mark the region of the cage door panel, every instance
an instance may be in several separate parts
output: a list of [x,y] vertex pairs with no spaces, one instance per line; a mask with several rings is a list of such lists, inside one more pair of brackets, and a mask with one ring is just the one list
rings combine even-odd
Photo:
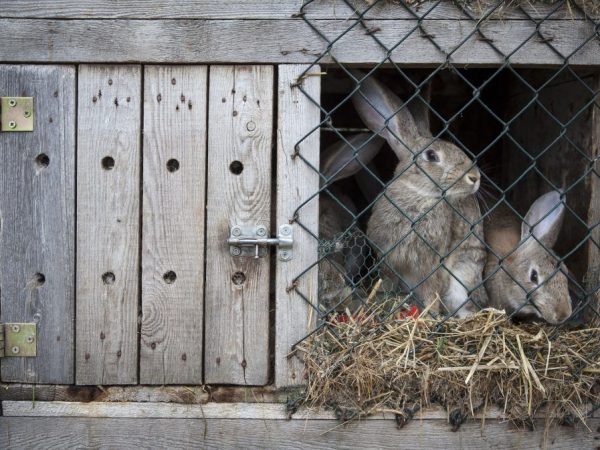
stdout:
[[83,65],[79,71],[77,190],[77,276],[76,379],[78,384],[137,384],[138,348],[138,319],[140,182],[141,66]]
[[269,348],[269,319],[270,255],[260,258],[231,256],[227,240],[232,226],[264,226],[271,235],[276,233],[271,227],[271,196],[272,182],[271,173],[273,118],[273,91],[274,75],[272,66],[212,66],[210,70],[209,95],[207,222],[207,249],[205,315],[205,383],[259,385],[267,384],[268,378]]
[[308,65],[281,65],[278,72],[277,193],[277,224],[292,224],[294,231],[294,258],[290,261],[276,261],[276,306],[275,383],[278,387],[302,383],[302,364],[297,358],[289,357],[293,345],[313,330],[316,313],[311,304],[317,302],[318,272],[315,263],[318,259],[318,229],[319,215],[318,195],[311,199],[319,189],[319,174],[314,168],[319,168],[320,122],[320,112],[319,107],[321,82],[318,66],[310,69]]
[[34,97],[34,130],[30,132],[0,132],[0,262],[0,322],[22,322],[37,323],[37,357],[29,358],[12,357],[1,359],[1,380],[7,382],[48,383],[68,384],[73,382],[74,255],[75,167],[75,68],[68,66],[32,66],[0,65],[0,96]]
[[146,66],[144,80],[144,120],[142,274],[142,316],[140,354],[140,383],[145,384],[202,384],[204,257],[204,207],[205,191],[207,66]]

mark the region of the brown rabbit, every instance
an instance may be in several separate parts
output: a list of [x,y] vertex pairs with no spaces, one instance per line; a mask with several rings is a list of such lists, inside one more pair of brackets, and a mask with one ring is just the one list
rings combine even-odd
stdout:
[[365,77],[361,72],[353,71],[354,76],[360,81],[360,87],[353,97],[354,105],[363,121],[371,130],[386,139],[399,160],[393,179],[375,204],[367,229],[367,235],[378,248],[386,276],[401,281],[398,287],[415,292],[418,299],[427,306],[439,295],[448,312],[462,316],[476,309],[470,299],[480,306],[486,303],[487,296],[482,284],[482,274],[486,258],[480,209],[475,195],[480,185],[480,172],[466,154],[452,143],[431,137],[426,106],[416,110],[415,117],[397,96],[372,76]]
[[[568,288],[567,269],[559,260],[551,251],[558,237],[563,220],[565,207],[561,200],[561,192],[552,191],[536,199],[527,213],[522,224],[507,206],[497,208],[486,222],[486,239],[491,248],[485,270],[486,286],[489,296],[489,306],[505,310],[509,314],[538,317],[552,324],[558,324],[569,318],[572,312],[572,305]],[[499,258],[506,258],[500,262]]]
[[[362,232],[353,222],[358,211],[353,200],[333,183],[356,174],[378,153],[384,143],[382,139],[369,133],[351,136],[346,142],[340,141],[322,151],[320,172],[326,180],[321,186],[327,188],[319,196],[319,224],[320,256],[324,256],[319,265],[319,301],[328,311],[344,300],[349,300],[352,292],[350,284],[357,275],[367,257],[363,254],[370,249]],[[360,249],[348,248],[353,244],[362,244]],[[341,307],[349,306],[349,301],[344,301]]]

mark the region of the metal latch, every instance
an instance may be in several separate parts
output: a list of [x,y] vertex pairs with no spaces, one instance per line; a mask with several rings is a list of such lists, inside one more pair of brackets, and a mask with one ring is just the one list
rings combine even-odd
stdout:
[[34,117],[34,103],[32,97],[0,97],[0,131],[7,132],[16,132],[33,131]]
[[230,235],[228,239],[230,254],[237,257],[251,257],[258,258],[266,256],[268,252],[267,246],[278,246],[278,258],[282,261],[290,261],[293,257],[293,253],[292,249],[293,243],[293,231],[291,225],[283,225],[279,226],[277,237],[269,238],[267,228],[261,225],[257,226],[239,226],[235,225],[230,230]]
[[36,323],[5,323],[0,325],[0,357],[35,357],[37,354],[37,348]]

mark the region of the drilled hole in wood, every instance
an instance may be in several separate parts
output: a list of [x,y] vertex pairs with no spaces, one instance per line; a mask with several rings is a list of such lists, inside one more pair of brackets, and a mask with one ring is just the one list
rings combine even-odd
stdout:
[[50,160],[50,159],[47,154],[43,153],[41,153],[35,158],[35,162],[39,168],[45,168],[49,166]]
[[233,274],[231,278],[234,285],[241,285],[245,282],[246,278],[244,273],[238,271]]
[[115,274],[112,272],[107,272],[102,275],[102,280],[105,285],[110,285],[114,284],[115,280]]
[[178,171],[180,167],[180,164],[178,160],[174,159],[169,159],[167,162],[166,166],[168,171],[172,173]]
[[241,174],[244,168],[243,164],[239,161],[235,160],[237,161],[233,161],[230,165],[229,168],[231,172],[232,173],[237,175]]
[[111,170],[114,168],[115,164],[115,162],[113,158],[109,156],[105,156],[101,161],[102,168],[105,170]]
[[175,272],[171,271],[167,271],[163,276],[164,281],[168,284],[172,284],[176,281],[177,277]]
[[34,276],[34,281],[36,285],[36,287],[40,287],[44,285],[46,280],[45,275],[41,273],[36,273]]

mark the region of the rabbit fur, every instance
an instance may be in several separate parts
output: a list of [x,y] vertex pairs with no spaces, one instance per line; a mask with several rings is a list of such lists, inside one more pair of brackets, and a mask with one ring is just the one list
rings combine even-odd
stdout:
[[[319,265],[319,300],[326,309],[351,307],[349,300],[353,292],[350,285],[359,274],[368,256],[364,253],[370,251],[366,238],[355,222],[358,212],[353,200],[334,184],[338,180],[350,177],[358,172],[378,153],[384,142],[382,139],[369,133],[361,133],[350,137],[346,142],[340,141],[324,150],[321,159],[320,171],[324,178],[322,185],[324,189],[319,198],[319,239],[321,243],[321,256],[326,255]],[[351,245],[360,246],[361,252],[352,251]]]
[[551,324],[558,324],[569,318],[572,312],[572,303],[569,293],[568,270],[563,263],[557,264],[560,260],[551,250],[557,240],[561,228],[565,210],[560,191],[552,191],[541,196],[532,204],[522,223],[505,204],[495,209],[486,222],[486,238],[491,248],[485,269],[486,286],[489,297],[489,306],[504,310],[518,317],[535,317],[540,318]]
[[[384,274],[394,280],[400,280],[396,287],[415,293],[418,301],[425,307],[439,296],[447,313],[465,316],[487,302],[487,295],[481,281],[486,258],[482,221],[478,202],[475,196],[480,184],[480,172],[468,156],[454,144],[431,136],[428,118],[428,89],[424,101],[417,97],[411,113],[406,105],[389,89],[371,75],[365,77],[361,72],[353,71],[353,75],[361,82],[353,97],[353,103],[359,115],[368,128],[386,140],[399,159],[393,178],[373,207],[372,215],[367,226],[367,234],[381,257]],[[431,310],[440,311],[437,302]]]

